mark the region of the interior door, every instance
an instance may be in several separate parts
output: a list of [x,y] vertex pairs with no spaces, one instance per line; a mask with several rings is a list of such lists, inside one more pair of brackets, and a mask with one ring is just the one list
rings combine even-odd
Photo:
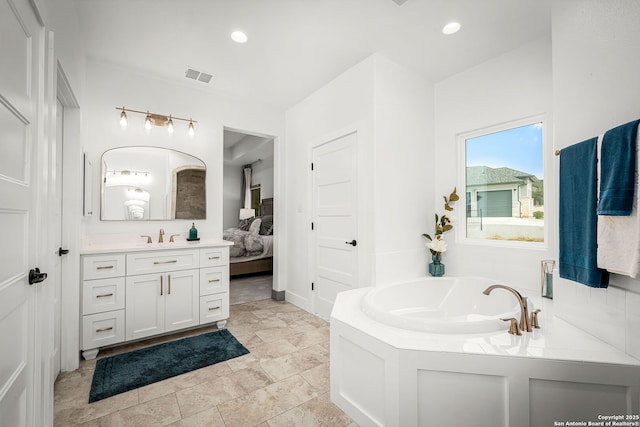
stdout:
[[35,286],[29,285],[29,271],[35,267],[37,249],[35,232],[37,217],[36,209],[37,183],[36,159],[38,144],[38,101],[43,89],[39,75],[42,52],[42,29],[38,23],[28,0],[0,1],[0,102],[0,208],[0,234],[4,242],[0,247],[0,341],[2,345],[2,353],[0,357],[0,412],[1,424],[9,426],[29,426],[34,424],[34,390],[40,387],[36,384],[35,345],[37,339],[35,325]]
[[313,170],[312,189],[312,206],[313,228],[312,270],[314,271],[312,297],[314,313],[325,319],[329,318],[337,293],[357,287],[358,260],[357,233],[357,151],[357,132],[351,132],[314,147],[312,151]]

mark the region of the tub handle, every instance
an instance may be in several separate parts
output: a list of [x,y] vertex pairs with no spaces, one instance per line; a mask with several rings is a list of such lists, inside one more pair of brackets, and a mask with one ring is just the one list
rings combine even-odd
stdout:
[[538,313],[542,311],[539,309],[535,309],[530,315],[530,323],[533,328],[540,328],[538,320]]
[[521,335],[520,329],[518,325],[518,322],[516,318],[502,318],[499,320],[510,322],[510,326],[508,332],[513,335]]

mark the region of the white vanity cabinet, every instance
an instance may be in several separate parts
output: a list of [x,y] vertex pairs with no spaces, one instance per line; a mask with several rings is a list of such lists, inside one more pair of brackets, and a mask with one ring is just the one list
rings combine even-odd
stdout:
[[82,316],[82,348],[85,359],[95,358],[100,347],[143,338],[209,323],[217,322],[218,328],[223,328],[229,316],[229,255],[228,246],[212,246],[214,247],[136,251],[121,253],[83,255]]

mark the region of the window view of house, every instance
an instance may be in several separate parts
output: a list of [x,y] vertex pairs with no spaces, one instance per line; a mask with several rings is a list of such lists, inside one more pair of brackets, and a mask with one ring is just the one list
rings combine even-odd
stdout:
[[505,240],[531,242],[544,242],[544,210],[542,144],[542,121],[524,126],[510,128],[490,133],[481,133],[465,138],[466,178],[466,237],[474,239]]

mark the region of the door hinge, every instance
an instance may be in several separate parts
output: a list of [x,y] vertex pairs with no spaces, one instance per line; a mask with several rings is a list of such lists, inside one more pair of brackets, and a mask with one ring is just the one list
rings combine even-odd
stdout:
[[312,282],[311,285],[311,290],[314,291],[314,282]]
[[311,169],[313,172],[314,168],[314,164],[312,161],[311,165]]
[[315,223],[311,222],[311,229],[313,232],[314,228],[314,224]]

